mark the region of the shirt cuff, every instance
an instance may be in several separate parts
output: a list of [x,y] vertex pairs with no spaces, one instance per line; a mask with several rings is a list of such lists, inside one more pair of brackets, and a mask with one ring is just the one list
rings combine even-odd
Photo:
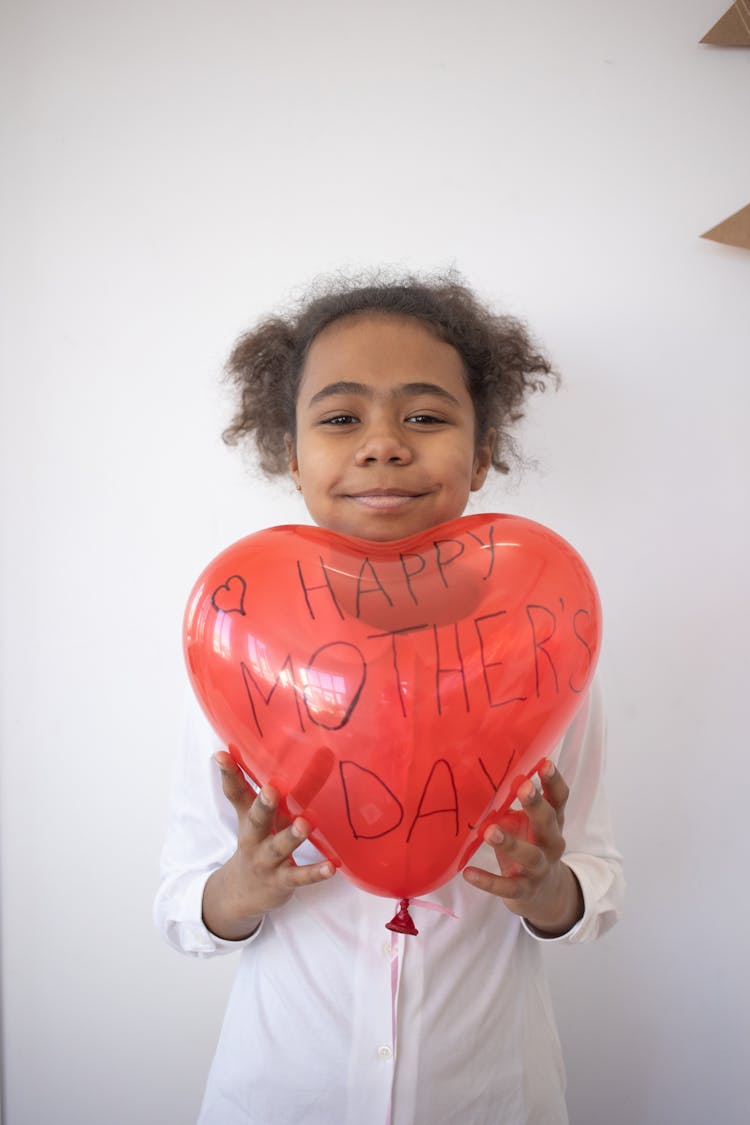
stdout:
[[221,938],[208,929],[202,918],[202,904],[205,885],[213,870],[195,876],[183,890],[178,917],[173,917],[168,926],[168,937],[172,944],[177,946],[181,951],[200,957],[204,957],[231,952],[250,944],[258,937],[265,923],[265,916],[261,917],[260,923],[251,935],[244,939],[232,940]]

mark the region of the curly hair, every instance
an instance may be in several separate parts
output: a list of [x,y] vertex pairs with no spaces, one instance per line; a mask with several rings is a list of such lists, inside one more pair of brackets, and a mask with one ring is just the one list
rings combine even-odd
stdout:
[[500,472],[509,473],[509,459],[519,457],[510,430],[523,416],[522,405],[527,393],[544,390],[549,380],[558,381],[548,360],[533,341],[523,323],[511,316],[497,315],[482,304],[455,272],[430,277],[410,275],[394,279],[379,274],[364,279],[339,277],[321,282],[287,315],[265,319],[236,342],[226,366],[226,376],[236,389],[239,407],[222,436],[227,445],[254,442],[260,457],[260,466],[267,475],[283,474],[288,468],[285,434],[295,435],[296,400],[307,354],[315,338],[334,321],[359,314],[378,314],[412,318],[424,324],[437,338],[453,346],[462,358],[476,416],[477,444],[494,427],[496,435],[491,464]]

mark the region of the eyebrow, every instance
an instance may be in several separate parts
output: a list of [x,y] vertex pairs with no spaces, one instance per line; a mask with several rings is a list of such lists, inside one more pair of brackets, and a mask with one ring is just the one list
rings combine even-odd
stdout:
[[[309,407],[329,397],[341,394],[351,394],[363,396],[371,399],[375,397],[375,392],[372,386],[352,381],[342,380],[327,385],[313,395],[309,403]],[[389,393],[390,399],[408,395],[427,394],[446,400],[457,406],[461,405],[458,399],[444,388],[438,385],[422,381],[416,381],[397,385]]]

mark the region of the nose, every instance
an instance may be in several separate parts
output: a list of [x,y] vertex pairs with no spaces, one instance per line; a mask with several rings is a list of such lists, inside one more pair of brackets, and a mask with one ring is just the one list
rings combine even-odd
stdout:
[[358,466],[370,464],[409,464],[413,457],[412,452],[403,435],[396,426],[386,422],[382,422],[368,427],[362,438],[355,454],[355,461]]

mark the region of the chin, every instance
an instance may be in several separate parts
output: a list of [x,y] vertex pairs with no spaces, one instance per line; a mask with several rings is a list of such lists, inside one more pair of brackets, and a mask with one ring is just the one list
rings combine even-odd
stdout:
[[388,542],[407,538],[419,534],[444,521],[440,518],[424,518],[420,520],[413,519],[400,521],[396,520],[384,521],[368,521],[357,530],[348,532],[351,536],[375,542]]

